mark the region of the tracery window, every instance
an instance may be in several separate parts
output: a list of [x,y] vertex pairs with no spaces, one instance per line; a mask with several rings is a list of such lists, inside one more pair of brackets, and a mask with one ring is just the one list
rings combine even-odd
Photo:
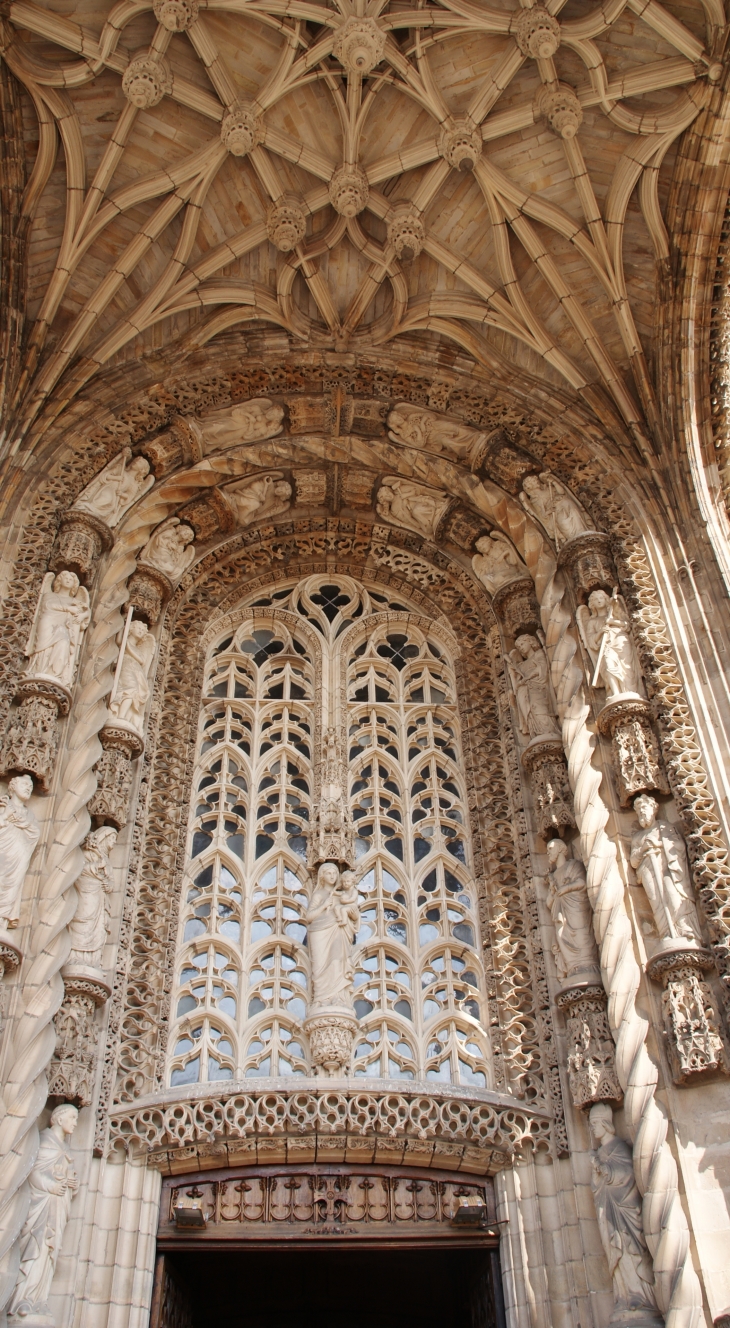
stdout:
[[351,1069],[355,1077],[434,1080],[478,1087],[490,1086],[487,1022],[453,662],[444,641],[403,603],[380,589],[367,590],[350,578],[313,578],[261,598],[241,614],[243,622],[211,647],[205,676],[180,930],[169,1069],[171,1086],[209,1080],[309,1075],[305,1021],[311,997],[306,918],[311,883],[306,864],[317,758],[322,756],[322,734],[337,731],[348,766],[360,919],[353,951],[353,1005],[358,1024]]

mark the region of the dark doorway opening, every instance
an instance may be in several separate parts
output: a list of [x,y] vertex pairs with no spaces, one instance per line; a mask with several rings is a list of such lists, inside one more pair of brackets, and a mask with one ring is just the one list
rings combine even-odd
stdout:
[[[174,1251],[165,1254],[157,1275],[176,1285],[178,1312],[169,1322],[191,1328],[505,1328],[497,1251],[480,1246],[469,1248],[385,1248],[367,1249],[331,1248]],[[161,1319],[158,1328],[168,1328]]]

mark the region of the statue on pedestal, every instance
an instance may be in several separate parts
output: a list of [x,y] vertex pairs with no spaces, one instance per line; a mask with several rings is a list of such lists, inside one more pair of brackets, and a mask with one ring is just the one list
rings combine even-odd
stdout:
[[488,535],[481,536],[476,542],[476,552],[472,558],[472,569],[489,594],[493,595],[502,586],[512,581],[529,577],[528,569],[509,541],[501,532],[495,531]]
[[643,1233],[641,1197],[635,1181],[631,1147],[616,1135],[611,1105],[599,1103],[591,1107],[589,1114],[591,1132],[597,1145],[593,1158],[591,1185],[593,1191],[600,1234],[613,1284],[614,1310],[610,1322],[615,1325],[634,1324],[639,1328],[660,1328],[662,1321],[656,1303],[652,1262]]
[[135,502],[154,485],[154,476],[150,474],[150,464],[142,455],[132,459],[131,449],[127,446],[87,485],[74,504],[73,510],[88,512],[105,522],[112,529]]
[[78,1188],[78,1181],[70,1154],[66,1150],[66,1144],[76,1127],[78,1116],[77,1108],[65,1102],[53,1111],[49,1128],[41,1133],[39,1150],[29,1178],[30,1206],[20,1236],[20,1267],[15,1289],[8,1308],[8,1324],[33,1328],[55,1328],[55,1320],[49,1309],[48,1300],[74,1193]]
[[538,519],[555,543],[558,549],[568,541],[580,535],[590,527],[582,510],[563,484],[547,470],[538,475],[525,475],[520,499],[526,510]]
[[36,613],[25,653],[28,658],[26,677],[47,679],[69,690],[73,683],[82,635],[90,621],[89,595],[74,572],[65,570],[55,574],[49,571],[44,578]]
[[583,863],[571,856],[569,846],[560,838],[553,838],[547,844],[547,856],[549,864],[547,902],[556,930],[556,944],[552,947],[560,980],[571,979],[582,973],[598,974],[598,959],[593,930],[593,915],[587,892],[585,867]]
[[139,564],[148,565],[161,571],[170,581],[175,582],[181,577],[194,560],[196,552],[193,542],[195,535],[193,529],[180,521],[179,517],[171,517],[161,524],[152,535],[139,555]]
[[7,795],[0,796],[0,930],[17,928],[23,884],[30,860],[40,835],[40,828],[33,812],[27,804],[34,791],[33,780],[29,774],[13,777],[9,782]]
[[109,826],[103,826],[86,836],[82,846],[85,864],[76,884],[78,899],[76,912],[69,926],[71,949],[66,966],[81,966],[101,970],[103,951],[108,936],[109,926],[108,898],[112,885],[109,856],[117,841],[117,831]]
[[664,940],[669,938],[698,945],[702,944],[697,912],[693,901],[685,843],[679,831],[666,822],[657,820],[658,804],[649,794],[643,794],[633,801],[639,827],[632,837],[630,861],[650,902],[658,935]]
[[532,738],[540,735],[561,736],[556,720],[550,689],[549,666],[545,652],[539,640],[530,634],[522,634],[516,638],[515,648],[506,656],[510,679],[517,704],[521,733]]
[[580,606],[575,613],[583,641],[593,664],[595,681],[592,685],[606,688],[607,700],[620,695],[629,694],[644,696],[645,693],[639,660],[631,634],[629,613],[624,598],[615,591],[611,597],[601,589],[592,592],[588,599],[588,605]]
[[108,709],[115,719],[132,727],[139,735],[143,734],[145,709],[150,695],[150,685],[148,678],[156,647],[155,639],[145,623],[140,620],[132,620],[129,626],[120,667]]
[[358,897],[350,872],[341,874],[335,862],[325,862],[319,867],[316,884],[306,918],[312,973],[313,999],[312,1012],[328,1007],[351,1008],[351,987],[353,974],[352,953],[354,937],[359,924]]

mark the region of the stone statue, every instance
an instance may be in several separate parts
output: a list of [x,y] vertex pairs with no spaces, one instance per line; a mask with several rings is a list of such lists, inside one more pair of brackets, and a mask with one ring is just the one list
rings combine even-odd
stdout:
[[547,470],[538,476],[532,475],[525,476],[520,499],[526,510],[540,522],[559,548],[591,527],[580,507],[562,483]]
[[482,435],[456,422],[401,403],[392,409],[388,417],[389,436],[392,441],[420,448],[450,452],[458,456],[466,455]]
[[512,581],[528,577],[529,573],[525,565],[507,538],[501,532],[495,531],[488,535],[481,536],[476,543],[477,552],[472,556],[472,568],[490,595],[494,595],[500,587]]
[[243,442],[254,441],[271,437],[281,433],[283,427],[284,409],[265,398],[251,400],[235,406],[217,418],[209,418],[202,422],[202,430],[206,440],[224,447]]
[[103,521],[111,528],[115,527],[132,505],[154,485],[154,477],[150,472],[150,464],[142,455],[132,459],[131,449],[126,446],[86,487],[73,505],[73,509],[90,513]]
[[65,1102],[52,1112],[50,1126],[41,1133],[39,1150],[29,1178],[30,1205],[20,1236],[20,1267],[15,1289],[8,1307],[9,1324],[53,1325],[55,1321],[47,1304],[74,1193],[78,1188],[78,1181],[70,1154],[66,1150],[66,1143],[76,1127],[78,1116],[77,1108]]
[[277,473],[252,480],[244,480],[226,487],[223,492],[226,498],[236,512],[239,525],[243,526],[255,519],[260,520],[287,511],[291,503],[292,486]]
[[27,804],[34,791],[33,781],[30,775],[21,775],[10,779],[8,786],[8,794],[0,796],[0,929],[15,929],[18,923],[23,884],[30,860],[40,835],[40,827],[32,810]]
[[602,590],[594,590],[589,597],[587,606],[580,606],[575,614],[583,641],[592,662],[596,681],[593,685],[606,688],[607,700],[622,694],[645,695],[640,665],[631,634],[629,613],[623,597],[614,590],[612,597]]
[[411,529],[429,538],[433,538],[437,527],[450,501],[445,494],[397,477],[387,477],[378,491],[376,505],[378,516],[394,524]]
[[155,653],[156,646],[155,639],[145,623],[138,619],[130,622],[120,668],[108,707],[111,714],[119,721],[130,726],[141,735],[143,731],[145,710],[150,694],[149,672]]
[[539,640],[532,635],[523,634],[516,638],[515,647],[506,657],[509,674],[517,705],[521,733],[532,738],[542,735],[560,736],[554,712],[554,707],[551,695],[549,667],[545,652]]
[[589,1114],[590,1128],[597,1147],[593,1157],[591,1184],[594,1196],[599,1229],[613,1284],[614,1302],[613,1322],[620,1322],[619,1315],[630,1311],[645,1311],[646,1317],[633,1314],[630,1321],[643,1328],[646,1323],[661,1325],[654,1292],[653,1268],[643,1232],[641,1199],[634,1176],[631,1147],[624,1141],[616,1136],[612,1108],[606,1102],[592,1105]]
[[549,867],[546,903],[550,911],[556,931],[556,942],[552,948],[561,982],[586,971],[598,972],[598,961],[593,929],[593,915],[587,892],[585,869],[583,863],[571,856],[570,847],[558,837],[548,841],[547,854]]
[[71,950],[66,962],[68,966],[79,966],[101,969],[104,949],[109,931],[109,915],[108,896],[112,888],[112,882],[109,857],[117,841],[117,830],[108,826],[103,826],[88,834],[82,844],[84,867],[76,882],[78,899],[76,912],[69,926]]
[[630,861],[649,899],[657,931],[662,939],[677,939],[697,944],[702,944],[696,909],[693,902],[686,849],[683,839],[679,831],[666,822],[657,820],[658,803],[649,794],[641,794],[633,803],[640,828],[632,835]]
[[80,583],[75,573],[64,570],[56,574],[50,572],[45,575],[31,632],[25,651],[28,661],[25,676],[50,680],[69,690],[73,683],[82,636],[91,618],[88,592]]
[[[358,897],[353,880],[341,878],[338,867],[332,862],[325,862],[319,868],[316,884],[306,918],[312,972],[313,998],[312,1012],[330,1007],[350,1009],[351,1001],[351,986],[353,974],[352,953],[354,937],[359,924]],[[353,873],[345,873],[349,879]]]
[[139,555],[139,562],[156,568],[164,573],[171,581],[175,581],[181,577],[194,560],[196,551],[192,542],[195,536],[191,527],[180,522],[179,517],[170,517],[157,528]]

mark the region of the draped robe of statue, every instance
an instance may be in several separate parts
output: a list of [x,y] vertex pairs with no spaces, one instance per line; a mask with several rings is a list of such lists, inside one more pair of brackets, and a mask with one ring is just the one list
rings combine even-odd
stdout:
[[69,1104],[61,1104],[52,1114],[51,1127],[41,1132],[39,1149],[29,1178],[30,1204],[20,1237],[20,1267],[15,1290],[8,1308],[9,1324],[21,1325],[32,1316],[31,1322],[48,1315],[48,1324],[53,1322],[48,1307],[48,1300],[74,1193],[79,1186],[71,1157],[65,1148],[66,1137],[72,1133],[78,1117],[77,1109]]
[[0,798],[0,928],[17,927],[23,884],[30,860],[40,835],[40,827],[32,810],[26,804],[33,791],[33,781],[29,775],[14,777],[9,784],[9,794]]
[[76,913],[69,926],[71,950],[67,961],[67,965],[80,965],[100,969],[108,932],[108,896],[111,889],[111,875],[109,863],[109,854],[116,843],[117,833],[112,827],[103,826],[87,835],[82,847],[85,865],[76,881],[77,899]]
[[662,1321],[656,1310],[652,1264],[643,1231],[641,1212],[641,1198],[635,1180],[631,1148],[625,1141],[617,1137],[610,1119],[612,1109],[606,1103],[590,1109],[590,1125],[599,1146],[594,1154],[591,1180],[599,1229],[613,1284],[615,1308],[614,1319],[621,1310],[645,1311],[641,1324]]
[[351,988],[353,972],[352,953],[354,936],[358,925],[357,892],[350,881],[342,882],[338,868],[332,863],[324,863],[319,869],[317,881],[307,916],[308,940],[312,972],[313,998],[312,1013],[324,1008],[351,1008]]

